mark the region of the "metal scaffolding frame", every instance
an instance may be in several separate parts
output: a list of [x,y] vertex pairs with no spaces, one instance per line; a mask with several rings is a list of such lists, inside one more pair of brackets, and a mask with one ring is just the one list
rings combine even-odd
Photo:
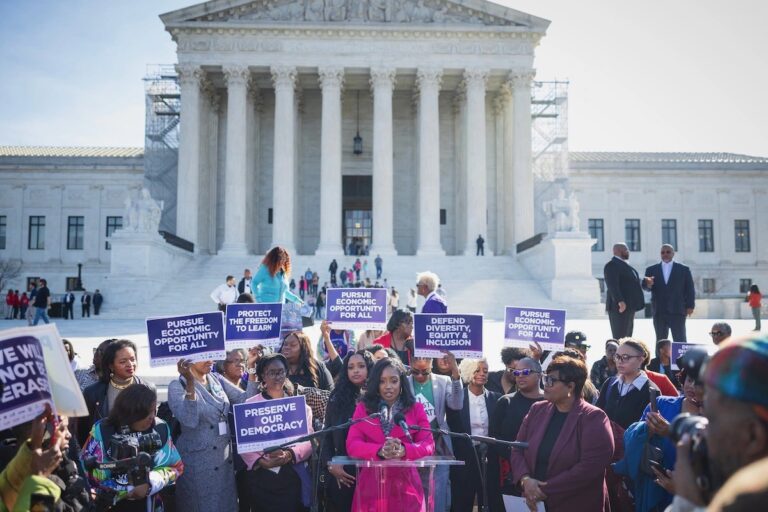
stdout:
[[149,65],[144,79],[145,93],[145,122],[144,185],[150,192],[153,198],[164,202],[163,212],[160,224],[160,230],[172,232],[176,232],[176,203],[180,110],[180,88],[178,82],[178,75],[173,65]]

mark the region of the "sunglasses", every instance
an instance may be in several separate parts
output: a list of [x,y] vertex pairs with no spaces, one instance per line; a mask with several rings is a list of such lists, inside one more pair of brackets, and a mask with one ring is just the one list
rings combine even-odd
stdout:
[[550,375],[546,375],[542,377],[542,381],[545,387],[552,387],[557,382],[561,382],[565,384],[569,381],[566,380],[557,378],[549,376]]
[[511,372],[513,376],[517,377],[524,376],[528,376],[532,374],[537,374],[541,373],[541,372],[529,369],[525,368],[527,369],[517,370],[512,370]]
[[711,337],[712,336],[721,336],[725,335],[725,333],[720,331],[713,331],[709,333]]
[[411,375],[423,376],[427,376],[431,374],[431,370],[427,369],[428,370],[421,370],[411,369]]
[[621,355],[617,354],[615,355],[614,356],[614,360],[617,362],[628,362],[630,359],[635,358],[640,358],[643,356],[637,355],[626,355],[628,354]]

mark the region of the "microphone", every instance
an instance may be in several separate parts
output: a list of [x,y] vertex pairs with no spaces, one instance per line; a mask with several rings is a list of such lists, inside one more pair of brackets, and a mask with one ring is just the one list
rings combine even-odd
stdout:
[[390,419],[390,411],[389,407],[386,402],[382,400],[379,405],[379,410],[378,414],[381,420],[383,421],[387,421],[387,423]]
[[406,422],[403,413],[397,413],[393,418],[394,423],[401,427],[404,432],[407,439],[412,445],[414,442],[411,435],[409,431],[409,427]]

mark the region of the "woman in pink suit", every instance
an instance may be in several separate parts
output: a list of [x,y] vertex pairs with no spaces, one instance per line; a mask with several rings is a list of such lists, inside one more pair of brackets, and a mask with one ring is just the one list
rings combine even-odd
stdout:
[[529,443],[528,448],[522,451],[513,450],[511,458],[513,481],[520,483],[529,509],[536,511],[537,502],[543,501],[548,512],[602,512],[610,510],[605,479],[606,468],[610,464],[614,448],[613,436],[608,418],[604,412],[581,399],[581,391],[587,378],[587,369],[583,361],[567,356],[558,356],[551,363],[544,378],[544,401],[533,404],[523,422],[516,440]]
[[[406,434],[399,426],[377,419],[357,423],[350,428],[346,443],[349,457],[371,460],[414,460],[434,454],[434,441],[430,431],[416,431],[411,434],[413,442],[408,440]],[[378,412],[384,402],[390,410],[392,418],[402,414],[407,424],[427,428],[431,427],[422,405],[416,401],[406,378],[406,369],[398,359],[385,358],[375,364],[368,379],[366,392],[354,411],[353,420]],[[377,503],[379,482],[374,469],[364,468],[359,471],[352,511],[393,510],[400,512],[424,512],[425,500],[420,478],[416,469],[394,467],[384,469],[387,483],[386,495]]]

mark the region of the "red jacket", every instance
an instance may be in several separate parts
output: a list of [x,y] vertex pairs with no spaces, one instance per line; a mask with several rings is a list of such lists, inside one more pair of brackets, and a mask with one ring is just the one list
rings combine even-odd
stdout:
[[662,396],[669,396],[673,397],[680,396],[678,391],[666,375],[644,369],[645,372],[649,380],[653,382],[657,386],[661,392]]
[[[610,464],[614,449],[613,436],[608,416],[600,409],[580,399],[575,401],[550,454],[547,471],[547,485],[542,487],[542,491],[547,495],[546,506],[548,512],[601,512],[610,511],[605,476],[606,469]],[[513,479],[518,483],[523,476],[532,474],[535,467],[538,450],[555,408],[548,400],[533,404],[523,422],[516,440],[530,443],[524,451],[513,450],[511,460]]]

